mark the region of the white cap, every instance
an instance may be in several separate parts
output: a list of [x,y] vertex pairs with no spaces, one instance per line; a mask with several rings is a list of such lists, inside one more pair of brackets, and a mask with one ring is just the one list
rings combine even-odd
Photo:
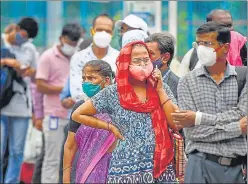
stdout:
[[133,28],[141,29],[145,32],[149,31],[148,30],[148,26],[146,22],[142,19],[139,17],[132,14],[128,15],[128,16],[123,19],[125,20],[120,20],[115,23],[116,28],[119,29],[120,29],[123,23],[124,23]]
[[131,30],[123,34],[122,41],[122,48],[131,42],[138,41],[143,41],[144,43],[144,40],[148,37],[147,33],[142,30]]

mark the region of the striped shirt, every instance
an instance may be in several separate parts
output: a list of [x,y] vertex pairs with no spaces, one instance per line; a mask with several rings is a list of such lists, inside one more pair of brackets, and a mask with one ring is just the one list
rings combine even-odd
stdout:
[[238,97],[238,91],[237,74],[234,67],[228,64],[227,66],[224,77],[219,84],[216,83],[207,71],[205,67],[201,67],[192,71],[182,78],[180,80],[178,86],[178,104],[181,110],[185,110],[198,111],[202,112],[201,124],[188,128],[184,128],[184,131],[186,139],[186,153],[190,153],[195,150],[202,152],[221,156],[230,157],[243,156],[247,154],[247,142],[245,136],[241,135],[241,130],[239,120],[247,114],[247,82],[245,85],[240,97]]

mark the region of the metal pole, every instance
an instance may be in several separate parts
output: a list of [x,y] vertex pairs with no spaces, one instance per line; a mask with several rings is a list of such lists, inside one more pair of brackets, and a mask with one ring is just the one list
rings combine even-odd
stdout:
[[63,10],[63,6],[62,1],[47,1],[47,22],[46,20],[47,26],[47,47],[53,46],[52,45],[56,42],[58,42],[58,38],[61,33],[62,26],[63,22],[62,20]]
[[155,22],[156,32],[161,32],[162,30],[162,1],[155,1],[156,13],[155,18]]
[[[169,1],[168,7],[169,11],[168,16],[169,31],[175,38],[177,41],[177,1]],[[177,48],[175,48],[175,54],[174,54],[176,57],[177,53]]]

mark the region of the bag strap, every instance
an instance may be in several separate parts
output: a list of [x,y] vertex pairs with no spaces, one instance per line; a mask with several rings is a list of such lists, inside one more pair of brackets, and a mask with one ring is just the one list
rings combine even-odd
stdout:
[[238,90],[238,96],[240,96],[246,82],[247,72],[247,67],[245,66],[235,66],[235,71],[237,72],[237,76]]
[[197,51],[196,48],[194,48],[190,58],[190,62],[189,69],[191,71],[194,69],[198,61]]

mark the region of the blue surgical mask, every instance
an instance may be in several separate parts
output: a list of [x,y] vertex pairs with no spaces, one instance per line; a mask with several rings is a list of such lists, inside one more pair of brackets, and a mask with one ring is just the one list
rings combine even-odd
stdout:
[[89,97],[91,97],[98,93],[101,89],[101,88],[100,84],[94,84],[90,82],[83,82],[82,85],[83,92]]
[[16,45],[20,46],[21,45],[27,41],[28,39],[23,37],[18,31],[15,36],[15,41]]
[[156,60],[152,62],[152,63],[154,67],[155,69],[157,65],[158,68],[161,68],[163,64],[162,61],[162,59],[160,58]]

